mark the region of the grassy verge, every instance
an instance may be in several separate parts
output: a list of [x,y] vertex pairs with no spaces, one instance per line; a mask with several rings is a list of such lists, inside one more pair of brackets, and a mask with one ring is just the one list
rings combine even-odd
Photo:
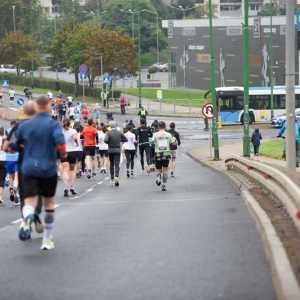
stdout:
[[284,140],[282,139],[275,139],[273,140],[261,143],[259,150],[259,155],[277,159],[282,159],[282,152]]

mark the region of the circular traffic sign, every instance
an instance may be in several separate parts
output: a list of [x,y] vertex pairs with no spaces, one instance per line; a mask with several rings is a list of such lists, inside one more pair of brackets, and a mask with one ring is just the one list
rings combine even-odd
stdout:
[[209,102],[207,103],[204,105],[203,104],[202,110],[202,114],[205,118],[210,119],[214,118],[213,117],[213,104]]
[[89,68],[85,65],[83,64],[79,66],[79,72],[82,73],[87,73],[88,69]]
[[17,104],[20,106],[24,105],[25,100],[22,98],[18,98],[17,100]]

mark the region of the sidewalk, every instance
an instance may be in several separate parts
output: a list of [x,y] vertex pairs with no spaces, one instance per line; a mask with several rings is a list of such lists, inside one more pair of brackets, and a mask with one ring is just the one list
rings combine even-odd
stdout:
[[[214,150],[212,147],[212,156],[211,156],[209,147],[197,148],[189,151],[189,155],[205,165],[210,166],[224,172],[227,170],[224,160],[229,156],[233,154],[243,156],[243,142],[239,142],[235,143],[232,143],[224,145],[220,145],[219,152],[220,161],[214,161],[213,158],[214,154]],[[250,159],[258,162],[266,164],[278,169],[284,173],[292,179],[296,184],[300,186],[300,168],[297,168],[296,171],[288,171],[286,168],[286,162],[283,160],[279,160],[261,156],[254,156],[252,153]]]

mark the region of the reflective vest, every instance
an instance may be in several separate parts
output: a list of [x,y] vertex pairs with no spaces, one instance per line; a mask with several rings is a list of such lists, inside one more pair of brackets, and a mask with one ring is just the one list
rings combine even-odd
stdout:
[[141,115],[144,116],[146,115],[146,110],[141,110]]

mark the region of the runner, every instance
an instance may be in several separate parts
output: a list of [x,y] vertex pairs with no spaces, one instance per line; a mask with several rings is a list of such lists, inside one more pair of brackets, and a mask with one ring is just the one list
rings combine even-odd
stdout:
[[1,144],[0,153],[0,204],[3,203],[2,195],[4,190],[4,186],[6,174],[6,154],[3,150],[3,146],[4,140],[3,138],[4,134],[4,130],[3,126],[0,126],[0,146]]
[[13,88],[10,88],[9,92],[8,93],[10,98],[10,102],[11,106],[13,105],[15,94],[15,90],[14,92]]
[[[124,143],[126,160],[127,173],[127,177],[134,176],[133,170],[134,168],[134,159],[136,148],[135,149],[135,144],[137,143],[135,135],[132,132],[132,126],[127,126],[127,131],[125,134],[126,139],[127,137],[128,142]],[[130,169],[129,170],[129,165],[132,168]]]
[[73,103],[71,103],[68,110],[68,113],[70,121],[73,120],[75,120],[75,109],[72,104]]
[[64,119],[63,122],[63,132],[66,144],[67,157],[63,156],[61,156],[61,161],[63,169],[63,176],[62,176],[65,187],[64,188],[64,196],[67,197],[69,196],[68,183],[70,180],[70,191],[72,195],[76,195],[77,193],[74,188],[75,174],[74,169],[76,164],[77,154],[77,147],[79,147],[78,139],[76,130],[70,128],[70,120],[68,119]]
[[73,97],[69,94],[67,98],[68,106],[70,108],[73,102]]
[[19,230],[19,236],[20,240],[24,241],[28,239],[30,235],[30,226],[34,219],[35,208],[37,205],[39,191],[42,195],[45,209],[44,226],[44,232],[43,241],[41,249],[46,250],[54,249],[54,245],[51,240],[54,222],[54,197],[57,183],[56,168],[56,147],[66,155],[66,146],[61,125],[49,117],[48,113],[50,109],[50,99],[46,96],[39,96],[35,102],[35,108],[37,115],[32,119],[22,123],[16,131],[16,137],[20,144],[24,145],[24,157],[22,167],[22,183],[24,187],[25,204],[22,210],[24,218]]
[[94,112],[96,116],[95,118],[96,118],[97,125],[100,124],[100,114],[101,112],[100,107],[97,102],[94,108]]
[[106,114],[107,124],[112,120],[113,120],[113,115],[110,111],[109,109]]
[[[7,150],[6,157],[6,168],[10,178],[10,186],[9,190],[10,194],[10,201],[14,202],[16,206],[20,205],[18,191],[18,172],[17,174],[18,168],[18,161],[19,153],[17,152],[11,153],[8,148]],[[17,121],[15,120],[11,120],[10,122],[11,126],[10,128],[5,130],[5,140],[7,137],[13,128],[13,127],[17,125]]]
[[75,129],[77,133],[77,139],[79,144],[77,148],[76,146],[77,164],[77,169],[76,178],[81,178],[82,174],[82,169],[81,164],[82,166],[83,148],[83,144],[84,140],[80,138],[81,132],[81,128],[80,126],[76,126]]
[[2,88],[0,86],[0,104],[2,104],[3,92]]
[[53,98],[53,93],[50,92],[52,91],[48,91],[47,95],[50,100],[51,102]]
[[108,146],[104,141],[105,136],[108,131],[106,126],[101,126],[99,129],[98,133],[99,141],[99,151],[101,163],[100,162],[101,168],[100,173],[107,173],[106,166],[107,166],[108,156]]
[[83,108],[81,112],[82,117],[85,123],[87,122],[88,118],[89,111],[86,106],[83,106]]
[[115,184],[115,186],[119,186],[119,180],[120,160],[120,151],[121,151],[120,147],[121,143],[129,141],[127,139],[122,132],[117,130],[116,127],[116,122],[112,121],[110,121],[110,126],[111,130],[110,131],[106,133],[105,137],[104,142],[108,144],[108,153],[110,164],[111,184]]
[[[177,142],[177,144],[179,147],[181,143],[179,134],[175,129],[175,123],[173,122],[170,123],[170,129],[166,132],[169,132]],[[171,177],[174,177],[174,173],[176,165],[177,150],[171,150]]]
[[149,137],[152,137],[152,133],[151,128],[145,126],[146,122],[146,120],[142,118],[140,121],[140,127],[138,127],[136,131],[136,135],[138,142],[139,145],[140,159],[142,169],[141,172],[145,174],[144,161],[144,150],[146,154],[146,169],[147,173],[150,173],[150,169],[149,167],[151,162],[150,161],[150,148]]
[[170,145],[175,141],[170,133],[166,132],[166,126],[165,122],[161,121],[158,123],[158,127],[159,131],[155,133],[154,133],[152,141],[155,146],[156,169],[157,171],[156,183],[159,187],[161,184],[161,174],[163,174],[163,178],[162,191],[166,191],[166,185],[168,177],[168,171],[169,161],[171,156],[170,149]]
[[[87,126],[82,130],[81,135],[84,139],[84,152],[86,157],[87,177],[89,179],[96,176],[95,169],[95,161],[96,143],[98,143],[98,134],[97,129],[92,126],[93,124],[93,119],[91,118],[89,119],[88,120],[88,126]],[[90,159],[92,159],[92,167],[91,164]]]
[[[6,151],[10,148],[14,150],[19,152],[18,165],[18,178],[20,201],[21,215],[23,218],[22,211],[24,204],[24,188],[22,184],[22,172],[21,168],[23,160],[24,149],[15,143],[16,141],[15,133],[21,123],[14,126],[8,136],[2,148]],[[38,204],[35,210],[34,219],[36,233],[42,233],[44,229],[41,221],[39,216],[42,210],[42,197],[43,196],[39,195],[38,200]],[[24,122],[34,117],[36,113],[34,107],[34,101],[29,100],[24,106],[23,111],[24,115],[28,118],[23,121]]]

